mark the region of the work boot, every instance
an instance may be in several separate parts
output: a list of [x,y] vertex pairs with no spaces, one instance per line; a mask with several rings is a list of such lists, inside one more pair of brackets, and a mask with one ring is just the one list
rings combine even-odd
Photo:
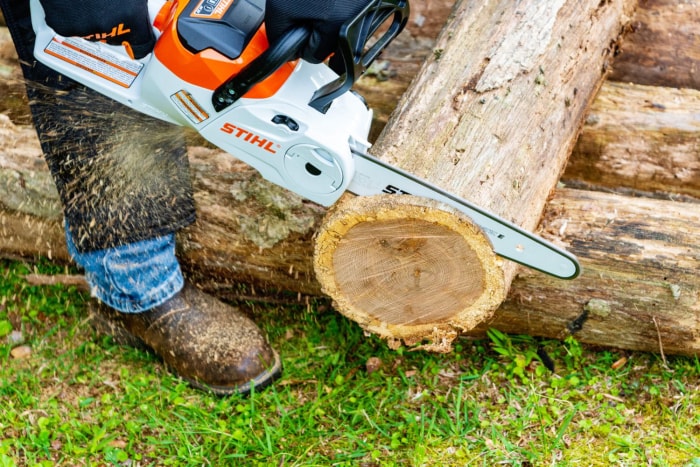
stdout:
[[182,290],[162,305],[141,313],[123,313],[112,309],[100,302],[91,307],[90,319],[96,330],[113,336],[118,343],[149,349],[159,356],[175,374],[195,387],[223,395],[238,393],[247,394],[253,386],[259,389],[269,384],[281,374],[281,363],[278,355],[269,345],[258,327],[237,309],[218,300],[193,286],[186,283]]

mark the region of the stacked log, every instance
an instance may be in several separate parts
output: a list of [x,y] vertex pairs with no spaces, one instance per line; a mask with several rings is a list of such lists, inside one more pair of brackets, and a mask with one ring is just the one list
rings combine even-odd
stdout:
[[[561,239],[581,260],[585,272],[577,279],[566,283],[522,269],[514,282],[508,298],[488,325],[506,332],[563,339],[571,333],[582,342],[626,349],[693,355],[700,353],[700,280],[697,275],[700,264],[700,203],[663,200],[564,188],[556,191],[547,208],[540,232],[546,237]],[[483,326],[473,335],[483,335],[488,326]]]
[[[550,58],[504,85],[488,90],[482,80],[499,47],[484,33],[489,24],[501,25],[500,35],[510,30],[503,5],[456,6],[454,18],[434,47],[415,47],[389,61],[388,70],[415,67],[417,60],[427,57],[413,91],[408,90],[388,128],[378,140],[375,153],[431,179],[431,162],[411,165],[410,157],[427,158],[420,138],[409,136],[400,141],[420,105],[421,89],[434,79],[448,79],[449,63],[462,60],[450,55],[450,42],[488,51],[476,64],[462,62],[461,74],[453,82],[464,82],[447,109],[432,108],[432,115],[445,118],[432,126],[476,141],[473,145],[490,143],[507,146],[496,137],[485,138],[489,128],[501,138],[513,138],[519,124],[480,126],[478,122],[489,113],[481,108],[514,108],[518,79],[535,84],[530,88],[561,103],[544,127],[555,121],[561,133],[540,138],[540,149],[551,151],[539,164],[550,164],[541,185],[522,174],[513,180],[492,181],[508,173],[505,165],[499,172],[448,164],[471,181],[455,190],[487,184],[466,197],[532,229],[539,220],[537,200],[548,201],[538,232],[578,254],[585,272],[575,281],[556,280],[524,268],[502,269],[504,288],[512,280],[509,296],[493,315],[469,333],[479,337],[490,325],[508,332],[560,338],[573,333],[583,342],[667,353],[698,354],[699,286],[696,271],[700,265],[700,208],[689,185],[697,184],[691,156],[669,165],[671,178],[686,178],[673,187],[634,185],[622,180],[606,182],[574,167],[581,151],[574,150],[564,183],[588,189],[552,188],[578,132],[577,122],[585,121],[578,148],[593,129],[619,133],[613,126],[620,116],[609,117],[608,112],[622,111],[620,102],[629,102],[628,97],[650,101],[636,104],[629,119],[646,110],[651,116],[675,115],[652,125],[667,127],[684,113],[688,121],[678,129],[685,136],[656,140],[655,150],[687,137],[683,146],[697,144],[692,138],[692,107],[697,97],[689,90],[652,89],[606,82],[599,96],[615,103],[617,110],[594,103],[592,112],[584,114],[604,75],[600,74],[587,88],[572,84],[580,69],[572,63],[561,87]],[[270,298],[273,290],[302,295],[320,296],[320,286],[313,273],[312,256],[313,236],[321,230],[326,211],[281,191],[274,191],[264,201],[256,201],[260,194],[275,190],[229,156],[204,148],[192,148],[193,175],[199,205],[199,223],[180,235],[180,256],[190,275],[221,296]],[[11,188],[0,195],[0,250],[4,256],[47,255],[64,259],[58,203],[40,159],[38,145],[28,150],[0,150],[0,184]],[[376,93],[365,93],[373,107],[391,108],[386,103],[403,90],[396,80],[381,81],[381,73],[368,76],[363,83]],[[421,337],[389,336],[391,343],[427,344],[426,348],[447,351],[454,327],[448,317],[438,317],[447,331]],[[623,2],[602,2],[589,19],[596,24],[596,14],[623,26]],[[644,166],[638,150],[621,151],[619,156],[596,157],[617,163]],[[609,40],[592,55],[606,54],[598,70],[617,64],[612,57],[620,48]],[[1,125],[17,141],[31,137],[31,129],[17,127],[5,119]],[[453,164],[455,155],[467,160],[469,148],[450,146],[456,138],[438,139],[447,146]],[[420,2],[421,9],[440,3],[441,11],[425,11],[433,21],[441,12],[447,18],[449,2]],[[450,111],[476,121],[476,128],[463,129],[449,117]],[[415,243],[399,244],[399,252],[418,248]],[[635,123],[640,132],[621,135],[631,139],[648,132]],[[571,5],[562,1],[556,24]],[[619,100],[620,89],[629,86],[634,91]],[[585,44],[584,37],[596,34],[568,32]],[[530,158],[535,149],[523,142],[523,151]],[[659,8],[651,2],[642,2],[638,15],[647,7]],[[512,211],[513,207],[527,206],[526,214]],[[420,32],[414,15],[411,32]],[[678,151],[668,148],[662,154],[677,155]],[[636,196],[654,192],[657,199]],[[414,147],[403,159],[402,148]],[[619,172],[641,174],[641,168]],[[500,22],[488,23],[501,12]],[[628,38],[645,30],[639,26]],[[611,171],[601,165],[599,173]],[[579,167],[595,165],[584,161]]]
[[605,84],[589,112],[584,129],[574,150],[564,178],[567,184],[584,182],[606,190],[622,191],[677,199],[688,196],[700,199],[700,143],[697,136],[700,129],[700,3],[696,1],[678,2],[667,0],[643,0],[632,22],[632,32],[626,37],[614,62],[610,80]]
[[679,1],[673,0],[642,0],[631,24],[632,32],[622,46],[616,59],[610,79],[616,81],[634,83],[644,85],[679,88],[700,89],[700,32],[697,27],[700,16],[700,6],[696,0]]
[[[700,67],[700,3],[657,0],[642,0],[632,22],[632,32],[627,35],[613,64],[613,72],[593,103],[562,179],[564,185],[582,189],[560,188],[554,194],[541,225],[543,235],[562,239],[581,260],[585,273],[575,281],[564,283],[521,270],[508,298],[490,324],[506,332],[561,338],[573,333],[582,342],[628,349],[692,355],[700,354],[700,279],[697,272],[700,265],[700,90],[697,71]],[[475,334],[486,332],[484,325]]]
[[700,131],[700,91],[693,89],[682,89],[614,82],[608,82],[601,90],[588,115],[585,128],[578,141],[562,179],[567,185],[585,184],[610,191],[636,193],[647,196],[680,199],[687,197],[700,198],[700,141],[697,136]]

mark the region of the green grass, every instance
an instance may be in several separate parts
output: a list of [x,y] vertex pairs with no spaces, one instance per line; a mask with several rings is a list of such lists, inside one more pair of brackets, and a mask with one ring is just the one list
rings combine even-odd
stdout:
[[[96,336],[85,321],[87,297],[73,288],[58,286],[29,287],[22,278],[27,272],[58,273],[65,270],[45,262],[37,265],[0,261],[0,356],[0,466],[29,465],[262,465],[283,466],[486,465],[700,465],[700,361],[696,358],[669,357],[666,365],[658,355],[586,348],[570,337],[564,343],[491,332],[489,341],[459,341],[453,354],[442,355],[390,350],[380,340],[365,336],[356,325],[319,303],[310,307],[252,308],[255,316],[283,357],[286,373],[276,386],[250,397],[217,397],[194,390],[169,374],[153,355],[115,345],[109,338]],[[20,330],[32,352],[27,359],[11,359],[7,336],[12,329]],[[554,373],[546,369],[537,355],[549,354],[556,366]],[[373,356],[382,361],[379,370],[368,373],[365,362]],[[614,364],[626,356],[625,365]]]

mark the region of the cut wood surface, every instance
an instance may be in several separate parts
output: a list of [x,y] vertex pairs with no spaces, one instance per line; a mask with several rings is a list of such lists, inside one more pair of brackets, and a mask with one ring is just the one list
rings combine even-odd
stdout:
[[[490,316],[492,310],[504,300],[505,294],[502,260],[496,256],[488,240],[471,220],[457,211],[422,197],[388,195],[361,197],[349,196],[330,210],[315,240],[316,275],[325,292],[336,299],[335,306],[368,331],[387,337],[391,346],[407,345],[439,352],[450,351],[452,342],[462,329],[470,329]],[[451,327],[435,325],[447,321]]]
[[[632,1],[562,1],[543,3],[535,1],[513,2],[458,2],[430,56],[402,98],[372,152],[380,158],[429,181],[527,229],[534,229],[539,222],[546,200],[559,178],[575,141],[585,113],[603,80],[606,62],[612,59],[614,47],[636,3]],[[425,303],[423,318],[445,334],[470,328],[478,320],[444,316],[444,305],[435,298]],[[321,283],[332,282],[334,287],[323,289],[337,301],[339,312],[353,316],[342,304],[352,301],[353,287],[339,282],[340,273],[316,269]],[[390,300],[395,293],[376,294],[379,303],[370,313],[372,322],[385,323],[394,318]],[[516,270],[513,262],[503,262],[505,292]],[[404,267],[406,271],[430,268],[417,254]],[[395,338],[388,326],[376,325],[371,330],[389,339]],[[486,310],[473,307],[472,312],[482,318],[494,313],[496,306]],[[431,336],[416,334],[403,341],[431,340]],[[409,232],[412,220],[406,218],[404,230]],[[323,249],[320,254],[333,256],[333,249]],[[356,209],[348,209],[350,218],[359,215]],[[426,239],[425,247],[441,238]],[[330,273],[332,278],[319,277]]]
[[582,182],[612,190],[622,187],[640,192],[653,193],[658,195],[679,194],[700,198],[700,90],[645,86],[616,82],[607,82],[602,88],[590,110],[584,128],[572,154],[562,181],[566,183]]
[[647,85],[700,89],[700,0],[640,0],[639,7],[631,24],[631,31],[622,43],[619,55],[616,57],[610,79],[625,82],[631,82]]

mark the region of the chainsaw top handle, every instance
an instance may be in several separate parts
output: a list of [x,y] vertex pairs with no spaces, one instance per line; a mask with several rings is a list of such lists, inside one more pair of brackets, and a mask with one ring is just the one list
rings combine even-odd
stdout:
[[[339,76],[336,80],[326,84],[315,92],[308,105],[325,114],[332,101],[350,89],[354,83],[393,39],[402,31],[408,21],[409,11],[408,0],[373,0],[358,15],[347,22],[341,27],[337,50],[328,64]],[[242,71],[228,79],[213,92],[212,101],[214,108],[218,111],[225,109],[244,95],[256,84],[264,80],[284,64],[299,58],[312,33],[311,29],[305,25],[288,30],[279,40],[246,66]],[[375,39],[374,34],[387,22],[389,27]]]
[[[308,105],[324,114],[333,100],[350,89],[354,83],[380,54],[383,50],[403,29],[408,21],[409,13],[409,7],[408,0],[374,0],[354,18],[345,23],[341,28],[339,36],[338,49],[329,62],[330,66],[340,77],[317,90]],[[376,39],[375,34],[387,22],[389,27]]]

